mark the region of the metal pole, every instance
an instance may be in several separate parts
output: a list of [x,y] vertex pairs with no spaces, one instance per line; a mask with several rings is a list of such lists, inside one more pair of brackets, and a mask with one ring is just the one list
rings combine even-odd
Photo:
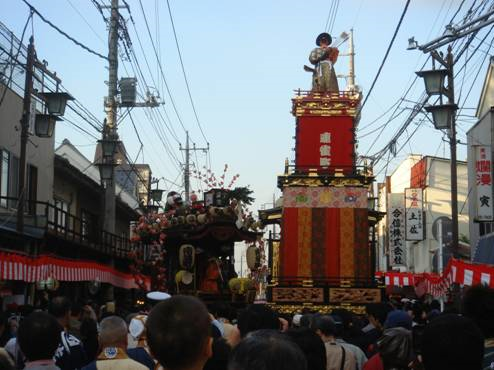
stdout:
[[[457,179],[457,161],[456,148],[457,144],[456,135],[456,121],[455,117],[456,113],[454,110],[451,115],[450,130],[449,134],[450,138],[450,153],[451,161],[450,159],[451,169],[451,201],[452,223],[452,240],[451,249],[454,257],[457,258],[458,248],[459,231],[458,228],[458,212]],[[453,65],[454,63],[451,46],[449,46],[446,62],[448,66],[448,98],[450,104],[454,104],[454,82]]]
[[[443,270],[443,235],[442,220],[439,218],[437,222],[438,234],[439,251],[438,252],[438,273],[441,277],[442,276]],[[441,307],[441,311],[443,311],[444,307],[444,303],[442,297],[441,297],[440,301]]]
[[31,109],[31,98],[33,87],[33,71],[35,56],[34,38],[31,36],[29,41],[26,66],[25,84],[23,106],[23,113],[21,121],[21,139],[20,156],[19,179],[19,190],[17,210],[17,232],[22,234],[24,227],[24,208],[26,196],[26,156],[29,125]]
[[[106,119],[106,123],[103,129],[103,139],[118,140],[118,136],[116,127],[117,103],[116,98],[118,91],[118,28],[119,14],[118,10],[119,0],[111,0],[111,17],[109,35],[109,54],[108,52],[109,66],[108,95],[105,101]],[[103,222],[103,227],[105,231],[115,234],[115,210],[116,206],[115,185],[115,176],[113,172],[112,178],[105,186],[105,216]],[[110,161],[114,161],[113,155]]]
[[188,131],[187,130],[186,133],[185,162],[184,178],[185,192],[185,204],[189,204],[190,182],[190,170],[189,166],[190,158],[189,136]]
[[349,44],[349,71],[348,84],[347,84],[349,88],[354,88],[355,84],[354,63],[354,55],[355,57],[353,38],[353,29],[354,28],[350,29]]

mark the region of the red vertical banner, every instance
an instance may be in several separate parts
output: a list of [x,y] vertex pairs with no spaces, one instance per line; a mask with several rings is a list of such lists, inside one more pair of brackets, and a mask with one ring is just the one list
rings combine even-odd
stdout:
[[355,230],[354,209],[350,208],[342,208],[340,211],[340,216],[341,220],[340,225],[340,247],[339,251],[340,255],[340,273],[342,278],[350,278],[354,276],[355,270],[354,264]]
[[326,237],[325,239],[326,231],[325,227],[326,223],[326,210],[323,208],[312,208],[312,256],[311,264],[312,276],[316,278],[324,278],[326,275]]
[[282,238],[282,243],[280,271],[280,277],[293,277],[297,276],[298,268],[298,208],[283,208],[283,215]]
[[298,271],[297,276],[305,278],[311,277],[311,259],[312,253],[311,249],[312,245],[312,215],[311,208],[299,208],[298,211]]
[[326,273],[329,278],[335,278],[339,276],[340,270],[340,260],[339,256],[340,242],[340,209],[336,208],[326,208],[326,226],[325,224],[326,231]]
[[370,256],[368,218],[368,209],[355,209],[355,267],[356,265],[355,274],[355,278],[371,279],[370,273],[371,275],[370,262],[371,264]]

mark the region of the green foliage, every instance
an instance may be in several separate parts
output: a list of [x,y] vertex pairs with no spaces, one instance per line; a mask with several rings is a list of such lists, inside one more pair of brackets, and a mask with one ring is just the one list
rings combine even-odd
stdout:
[[227,196],[228,201],[234,198],[240,201],[245,204],[250,205],[256,200],[252,197],[253,191],[251,190],[247,187],[235,187],[234,189],[230,190]]

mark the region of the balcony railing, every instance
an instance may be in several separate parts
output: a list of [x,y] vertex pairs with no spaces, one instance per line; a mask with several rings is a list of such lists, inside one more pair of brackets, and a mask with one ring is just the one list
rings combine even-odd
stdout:
[[322,176],[343,177],[347,176],[362,177],[372,177],[373,175],[370,167],[366,166],[332,166],[310,165],[285,165],[285,175],[300,176]]
[[[24,221],[26,229],[30,228],[39,230],[65,240],[85,245],[99,252],[118,257],[126,257],[128,253],[132,250],[132,242],[127,238],[116,235],[100,229],[98,225],[73,215],[66,211],[54,205],[47,202],[34,201],[26,200]],[[0,197],[0,225],[15,229],[16,223],[16,211],[18,199],[11,197]]]

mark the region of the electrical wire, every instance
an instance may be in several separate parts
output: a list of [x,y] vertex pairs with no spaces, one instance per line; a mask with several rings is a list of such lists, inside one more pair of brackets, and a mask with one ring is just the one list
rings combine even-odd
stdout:
[[209,143],[205,135],[197,113],[195,105],[192,96],[184,65],[182,56],[178,40],[171,9],[169,2],[169,0],[166,0],[170,19],[174,36],[175,42],[179,57],[180,63],[188,94],[189,98],[195,118],[200,131],[202,136],[206,143]]
[[410,3],[410,0],[406,0],[405,6],[390,42],[387,49],[378,71],[364,100],[358,111],[360,115],[360,113],[363,109],[378,79],[386,61],[390,51],[394,43],[396,37],[400,28],[406,13],[407,13],[408,7]]
[[22,0],[40,19],[58,32],[78,46],[82,48],[88,52],[99,57],[104,60],[108,61],[108,57],[105,56],[99,53],[88,47],[69,35],[43,16],[41,13],[26,0]]
[[6,83],[0,99],[0,106],[1,106],[5,98],[8,87],[11,83],[14,71],[14,61],[15,61],[20,64],[18,61],[19,55],[22,48],[24,38],[26,30],[30,20],[32,19],[33,13],[31,10],[22,31],[21,37],[17,51],[15,56],[8,52],[7,53],[12,59],[12,66],[9,77]]

